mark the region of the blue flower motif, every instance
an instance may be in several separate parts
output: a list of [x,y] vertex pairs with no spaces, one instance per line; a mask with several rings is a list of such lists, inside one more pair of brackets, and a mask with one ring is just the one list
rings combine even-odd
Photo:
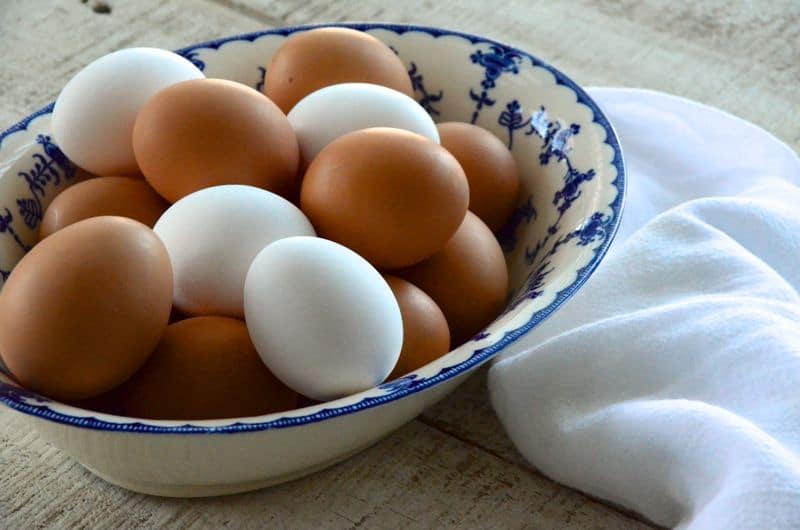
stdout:
[[19,208],[19,214],[22,216],[23,220],[28,227],[32,228],[36,227],[43,217],[42,207],[40,201],[30,198],[24,198],[20,199],[17,199],[16,202]]
[[[48,135],[38,134],[35,142],[43,146],[44,153],[64,172],[64,177],[67,179],[71,179],[76,174],[76,168],[56,144],[52,142],[52,138]],[[59,177],[57,172],[55,175],[55,185],[59,185]]]
[[[572,149],[571,139],[580,133],[580,126],[574,123],[566,127],[559,121],[550,119],[546,108],[542,106],[525,121],[522,108],[516,99],[507,104],[506,109],[499,116],[498,123],[509,131],[509,148],[513,147],[513,134],[517,129],[528,127],[524,134],[528,136],[534,135],[542,139],[539,156],[540,165],[547,165],[552,160],[565,165],[564,186],[555,192],[552,203],[557,208],[558,216],[554,222],[546,228],[544,237],[531,247],[525,248],[525,260],[528,265],[533,265],[551,240],[560,231],[560,223],[565,213],[580,196],[582,184],[592,180],[596,174],[595,170],[580,171],[574,167],[569,156]],[[516,241],[514,233],[520,221],[512,216],[512,223],[501,232],[504,250],[508,251],[514,248]],[[554,243],[547,255],[542,258],[540,263],[545,266],[548,262],[547,258],[553,254],[559,246],[571,239],[562,239]],[[539,271],[545,275],[546,267]],[[542,282],[544,276],[540,275]]]
[[595,212],[583,226],[569,234],[571,238],[578,238],[577,246],[587,246],[592,243],[603,240],[608,236],[608,230],[613,220],[612,216],[606,215],[600,212]]
[[26,171],[19,171],[18,176],[24,179],[28,185],[31,196],[27,198],[19,198],[15,201],[19,207],[19,212],[27,226],[32,229],[36,228],[41,220],[43,214],[42,199],[45,194],[45,190],[48,185],[57,186],[61,184],[62,177],[67,180],[74,178],[77,169],[52,140],[50,136],[41,134],[36,137],[36,142],[41,145],[44,153],[35,153],[31,156],[34,161],[33,167]]
[[531,116],[529,129],[525,133],[526,136],[535,135],[544,140],[539,158],[542,165],[547,165],[553,156],[560,162],[566,159],[568,154],[572,150],[571,138],[580,132],[580,125],[573,123],[568,127],[564,127],[560,121],[553,121],[549,120],[547,112],[544,106],[541,106],[539,111],[536,112]]
[[484,77],[480,83],[481,89],[477,91],[471,88],[469,93],[470,97],[476,104],[470,123],[475,123],[483,107],[493,106],[497,102],[489,97],[489,92],[495,88],[498,80],[503,74],[519,74],[519,67],[523,59],[519,53],[511,49],[498,45],[491,45],[488,50],[477,50],[470,55],[470,59],[473,64],[477,64],[484,68]]
[[18,234],[12,226],[13,218],[11,211],[7,208],[4,208],[5,213],[0,213],[0,233],[8,233],[23,250],[26,252],[32,247],[23,242]]
[[516,245],[517,241],[515,235],[518,227],[524,221],[527,225],[533,220],[537,218],[537,213],[532,203],[533,196],[529,195],[525,201],[513,211],[509,221],[502,227],[498,233],[498,238],[505,253],[512,252]]
[[414,91],[420,93],[421,97],[416,101],[432,116],[436,116],[440,115],[440,111],[434,107],[434,104],[439,102],[443,97],[443,90],[439,90],[436,94],[430,93],[426,88],[424,84],[424,79],[423,75],[419,73],[416,63],[412,61],[409,68],[408,73],[412,82],[412,87]]
[[497,80],[505,73],[519,74],[519,66],[522,61],[522,56],[515,51],[498,45],[491,45],[488,52],[478,50],[470,55],[472,63],[482,65],[485,70],[485,76],[480,85],[485,89],[490,89],[495,88]]
[[521,111],[521,106],[516,99],[508,103],[505,110],[500,115],[498,121],[499,124],[507,129],[509,138],[508,143],[508,148],[512,150],[513,144],[513,135],[514,131],[526,127],[531,119],[525,120]]
[[535,134],[541,138],[546,138],[551,124],[549,120],[547,112],[544,106],[541,106],[539,111],[532,114],[530,121],[530,129],[524,134],[528,135]]

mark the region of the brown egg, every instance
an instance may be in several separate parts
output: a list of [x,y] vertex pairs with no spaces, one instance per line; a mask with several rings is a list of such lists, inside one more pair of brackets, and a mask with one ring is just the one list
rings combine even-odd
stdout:
[[425,291],[438,305],[446,317],[450,329],[452,345],[460,345],[494,320],[504,309],[508,287],[508,275],[503,253],[493,234],[483,222],[472,212],[468,212],[462,224],[454,235],[438,253],[418,265],[396,272],[401,276]]
[[186,319],[170,325],[153,353],[145,364],[134,376],[115,392],[120,414],[128,416],[155,419],[196,420],[253,416],[296,408],[298,395],[284,385],[267,369],[253,346],[244,322],[226,317],[205,316]]
[[172,271],[167,251],[160,239],[146,226],[136,221],[120,217],[94,217],[66,227],[37,244],[14,268],[0,295],[0,350],[9,369],[22,384],[30,389],[57,399],[76,400],[99,395],[122,383],[142,365],[154,348],[167,325],[172,301]]
[[356,131],[340,137],[326,146],[315,158],[305,176],[301,190],[301,207],[321,236],[338,242],[356,251],[377,267],[394,268],[414,264],[432,255],[451,237],[464,218],[469,200],[468,184],[461,168],[453,156],[439,145],[420,135],[403,130],[387,128],[374,128]]
[[289,194],[296,185],[299,151],[295,135],[287,118],[274,103],[254,89],[239,83],[216,79],[197,79],[174,84],[160,91],[147,102],[138,114],[133,131],[133,148],[138,163],[146,179],[158,193],[171,202],[200,189],[221,184],[242,184],[260,187],[282,195]]
[[109,215],[131,218],[152,227],[169,205],[144,180],[126,177],[97,177],[75,184],[55,197],[46,211],[40,226],[40,240],[67,226],[88,218]]
[[274,54],[267,69],[263,92],[269,97],[286,113],[305,96],[323,87],[346,82],[361,82],[382,85],[399,91],[413,97],[414,93],[408,73],[403,63],[387,45],[369,34],[348,28],[322,28],[295,34],[285,41]]
[[490,132],[473,124],[455,122],[437,124],[442,145],[458,160],[466,175],[470,189],[470,198],[469,209],[485,222],[493,232],[499,230],[509,218],[515,206],[519,185],[519,170],[515,159],[504,143]]
[[420,289],[409,282],[398,277],[386,275],[385,278],[396,298],[400,308],[403,324],[403,345],[397,364],[387,379],[391,380],[413,371],[437,359],[449,351],[450,341],[450,334],[447,322],[441,310],[431,298]]

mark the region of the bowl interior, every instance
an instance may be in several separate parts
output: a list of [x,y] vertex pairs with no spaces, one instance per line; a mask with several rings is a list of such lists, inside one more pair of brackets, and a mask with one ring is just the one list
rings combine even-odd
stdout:
[[[255,418],[194,422],[135,421],[79,409],[51,401],[19,388],[0,371],[0,400],[16,409],[54,420],[92,428],[163,432],[195,432],[278,428],[352,412],[418,392],[474,367],[505,348],[549,315],[587,279],[610,243],[619,222],[624,192],[622,155],[613,129],[589,96],[563,74],[529,54],[484,38],[440,29],[382,24],[356,24],[348,26],[366,31],[390,45],[407,66],[419,103],[438,121],[470,121],[493,132],[510,147],[521,168],[522,184],[516,211],[500,235],[509,268],[511,290],[506,311],[482,333],[449,354],[407,376],[359,394],[317,406]],[[0,286],[18,261],[35,244],[42,213],[54,196],[80,178],[80,174],[49,136],[51,104],[0,134]],[[231,79],[261,89],[270,57],[288,36],[309,27],[265,31],[199,44],[178,51],[211,77]]]

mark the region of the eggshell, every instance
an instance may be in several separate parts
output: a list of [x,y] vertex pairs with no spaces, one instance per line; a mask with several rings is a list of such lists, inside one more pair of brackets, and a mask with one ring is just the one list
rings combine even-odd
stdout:
[[515,159],[505,144],[489,131],[471,124],[456,122],[447,122],[438,125],[442,145],[456,158],[464,171],[469,183],[470,193],[469,209],[485,222],[493,232],[499,230],[510,217],[516,202],[519,185],[519,170]]
[[298,153],[297,141],[287,118],[268,98],[248,86],[231,81],[216,79],[203,79],[179,83],[159,92],[144,105],[136,121],[133,134],[133,146],[136,158],[146,179],[158,193],[171,202],[200,189],[223,184],[242,184],[260,187],[282,195],[290,195],[297,185]]
[[269,243],[285,237],[301,235],[315,236],[314,228],[298,208],[278,195],[259,188],[240,185],[225,185],[204,189],[186,196],[171,206],[157,222],[153,230],[165,244],[171,260],[174,273],[174,303],[177,310],[188,315],[213,315],[243,317],[243,291],[246,274],[254,257]]
[[193,420],[255,416],[296,408],[298,395],[285,386],[267,369],[253,346],[244,323],[240,320],[222,317],[207,316],[191,318],[170,325],[152,354],[142,368],[115,393],[120,414],[139,418]]
[[448,324],[442,311],[430,297],[420,289],[409,282],[394,276],[386,275],[385,278],[398,302],[403,322],[403,344],[399,359],[388,379],[394,379],[409,373],[435,360],[449,352],[450,340],[450,334]]
[[349,132],[372,127],[389,127],[407,130],[422,135],[439,144],[439,134],[435,124],[429,114],[413,99],[402,93],[386,87],[365,83],[343,83],[322,88],[308,95],[295,105],[287,116],[294,129],[300,148],[301,160],[308,165],[322,149],[333,140]]
[[39,243],[17,264],[0,294],[0,350],[10,371],[27,388],[57,399],[83,399],[101,394],[122,383],[142,365],[154,348],[167,325],[171,307],[172,275],[169,258],[163,244],[148,227],[136,221],[120,217],[95,217],[68,226]]
[[118,216],[130,218],[152,227],[169,205],[145,181],[136,178],[118,177],[99,177],[80,182],[68,188],[55,197],[44,214],[39,231],[41,239],[67,226],[88,218],[102,216]]
[[339,242],[356,251],[378,268],[402,267],[421,261],[436,252],[453,234],[463,220],[469,201],[468,184],[459,163],[445,149],[423,136],[403,130],[388,128],[372,128],[349,133],[328,144],[314,160],[306,173],[301,190],[301,207],[319,232],[320,236]]
[[355,393],[369,388],[383,381],[396,364],[403,343],[403,325],[399,306],[386,281],[369,263],[356,253],[332,241],[308,237],[293,237],[280,240],[268,246],[257,255],[250,268],[245,285],[245,310],[247,326],[254,344],[262,359],[274,374],[291,388],[306,396],[323,401]]
[[452,345],[460,345],[493,321],[502,311],[505,305],[508,288],[508,274],[503,253],[491,230],[472,212],[468,212],[460,228],[440,251],[424,262],[397,272],[397,275],[411,282],[427,293],[436,303],[445,315],[450,329]]
[[188,60],[172,52],[153,48],[129,48],[110,53],[90,63],[71,78],[64,87],[56,100],[52,115],[52,129],[54,138],[62,151],[77,165],[97,175],[136,175],[138,171],[132,145],[132,132],[137,114],[148,99],[161,89],[177,82],[204,77],[203,73]]
[[372,83],[395,89],[409,96],[413,96],[413,88],[405,66],[393,51],[385,44],[369,34],[347,28],[320,28],[295,34],[286,40],[276,51],[268,65],[263,92],[274,101],[284,112],[288,112],[305,96],[323,87],[341,83],[354,82]]

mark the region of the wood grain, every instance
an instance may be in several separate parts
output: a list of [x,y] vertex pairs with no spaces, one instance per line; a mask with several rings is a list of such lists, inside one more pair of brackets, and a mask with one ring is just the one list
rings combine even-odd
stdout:
[[[484,34],[519,46],[558,66],[583,85],[641,86],[672,92],[727,109],[768,129],[798,150],[800,141],[800,4],[795,0],[756,3],[713,0],[680,3],[664,0],[505,1],[501,6],[479,1],[431,0],[386,3],[375,0],[311,0],[303,3],[287,0],[106,0],[112,13],[102,15],[91,10],[96,0],[11,1],[0,8],[0,130],[54,98],[65,79],[95,57],[124,46],[145,45],[173,48],[213,37],[283,25],[346,20],[380,20],[438,25]],[[192,528],[540,528],[553,529],[648,528],[645,523],[552,482],[533,471],[511,445],[487,401],[484,368],[460,388],[452,396],[368,451],[317,475],[263,491],[226,498],[195,500],[160,499],[134,494],[103,483],[27,429],[18,414],[0,409],[0,528],[91,527],[138,528],[167,527]]]

